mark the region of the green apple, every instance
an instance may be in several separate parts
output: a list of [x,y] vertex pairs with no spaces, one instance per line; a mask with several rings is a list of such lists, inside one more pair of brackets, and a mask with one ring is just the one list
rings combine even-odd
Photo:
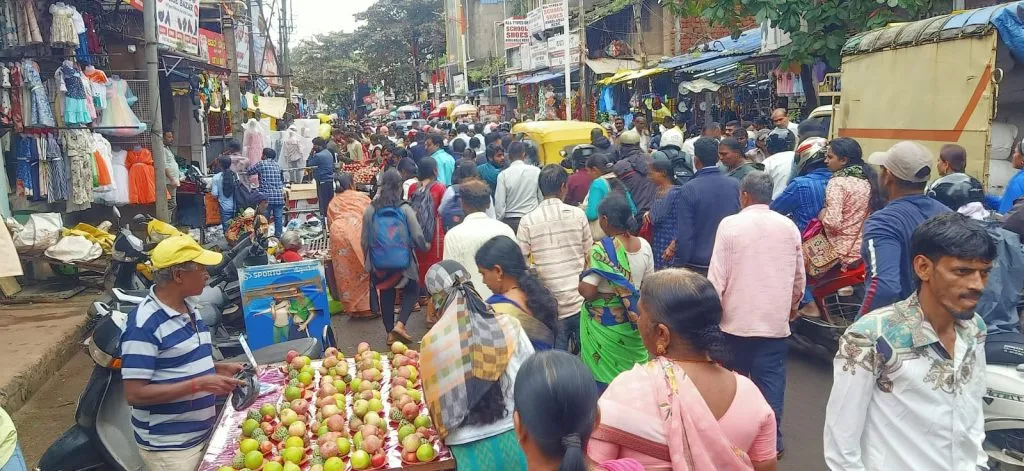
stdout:
[[241,453],[245,454],[259,449],[259,443],[257,440],[249,438],[241,440],[240,444],[239,449]]
[[242,434],[246,437],[251,437],[254,430],[260,427],[260,423],[253,419],[247,419],[243,422],[242,429]]
[[404,441],[405,437],[415,432],[416,429],[417,428],[410,424],[405,424],[400,427],[398,431],[398,436],[399,442]]
[[304,366],[299,370],[300,374],[303,373],[308,373],[312,375],[314,373],[314,369],[311,366],[308,365]]
[[413,423],[416,428],[423,427],[429,428],[432,424],[430,417],[427,415],[420,415],[415,418]]
[[277,415],[277,411],[274,405],[269,403],[262,406],[259,411],[262,416],[269,416],[273,417]]
[[335,440],[339,451],[339,455],[348,455],[351,450],[351,441],[347,438],[339,438]]
[[283,471],[301,471],[301,470],[297,464],[290,462],[286,462],[283,466]]
[[420,402],[422,398],[422,392],[416,389],[411,389],[413,390],[407,390],[407,394],[408,394],[410,398],[412,398],[414,402]]
[[368,407],[370,411],[377,412],[381,411],[383,409],[383,405],[380,399],[376,397],[368,401]]
[[351,454],[351,464],[354,470],[360,470],[367,469],[370,465],[370,457],[368,453],[362,450],[357,450]]
[[235,469],[233,467],[229,466],[222,466],[218,468],[217,471],[235,471]]
[[294,386],[288,386],[285,391],[285,397],[288,401],[292,401],[301,397],[301,391],[298,387]]
[[304,448],[305,446],[304,440],[300,437],[294,436],[289,436],[285,442],[285,447],[288,448],[296,447],[297,448]]
[[317,430],[317,436],[320,437],[325,435],[330,432],[329,428],[325,425],[321,425]]
[[305,453],[304,448],[298,447],[286,447],[281,453],[282,458],[286,461],[292,463],[298,464],[303,460]]
[[306,366],[310,366],[311,364],[311,358],[307,356],[302,356],[301,358]]
[[425,443],[420,445],[416,452],[417,459],[421,462],[428,462],[432,460],[436,457],[436,452],[431,444]]
[[300,383],[307,386],[311,384],[313,379],[313,374],[309,372],[303,372],[298,375],[298,379]]
[[326,460],[323,465],[324,471],[342,471],[344,464],[341,458],[337,457],[331,457]]
[[256,469],[260,467],[263,463],[264,459],[263,454],[259,450],[255,450],[246,453],[244,459],[245,466],[249,469]]
[[263,471],[283,471],[283,467],[281,463],[276,462],[272,461],[268,461],[263,464]]

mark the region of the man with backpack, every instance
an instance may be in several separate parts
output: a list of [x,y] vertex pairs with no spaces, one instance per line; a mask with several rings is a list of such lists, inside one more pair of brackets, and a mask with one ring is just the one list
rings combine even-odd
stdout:
[[[459,184],[459,193],[462,207],[465,214],[463,222],[453,227],[444,237],[443,260],[455,260],[464,266],[475,266],[475,256],[480,247],[491,238],[502,235],[515,239],[515,234],[507,224],[487,216],[486,211],[491,205],[489,188],[486,183],[478,179],[470,179]],[[487,299],[493,294],[483,282],[482,276],[478,270],[471,270],[472,282],[482,299]]]

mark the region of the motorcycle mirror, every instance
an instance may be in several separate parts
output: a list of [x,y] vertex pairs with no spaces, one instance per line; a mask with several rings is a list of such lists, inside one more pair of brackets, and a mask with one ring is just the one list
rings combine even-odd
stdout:
[[113,206],[112,209],[115,216],[115,219],[119,220],[121,218],[121,214],[119,210],[116,206]]

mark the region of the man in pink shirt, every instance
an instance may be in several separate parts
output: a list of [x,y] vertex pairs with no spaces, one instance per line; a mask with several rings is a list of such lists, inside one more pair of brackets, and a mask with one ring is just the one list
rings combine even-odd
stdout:
[[[732,357],[727,367],[751,378],[774,410],[777,423],[781,426],[786,374],[787,339],[790,335],[789,323],[803,295],[806,279],[799,232],[792,220],[769,209],[772,193],[772,177],[761,171],[752,171],[742,181],[740,199],[742,209],[739,213],[723,219],[718,229],[710,264],[708,277],[720,295],[723,307],[721,326]],[[777,449],[781,455],[783,449],[780,427],[777,432]]]

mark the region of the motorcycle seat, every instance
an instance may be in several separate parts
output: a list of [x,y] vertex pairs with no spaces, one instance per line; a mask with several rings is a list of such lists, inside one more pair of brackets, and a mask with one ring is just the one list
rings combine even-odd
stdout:
[[1024,364],[1024,334],[1016,332],[1002,332],[988,334],[985,342],[986,358],[986,363],[994,365],[1005,365],[1014,366]]
[[119,288],[113,288],[111,292],[113,299],[119,302],[139,305],[144,301],[145,297],[149,295],[149,290],[126,290]]

